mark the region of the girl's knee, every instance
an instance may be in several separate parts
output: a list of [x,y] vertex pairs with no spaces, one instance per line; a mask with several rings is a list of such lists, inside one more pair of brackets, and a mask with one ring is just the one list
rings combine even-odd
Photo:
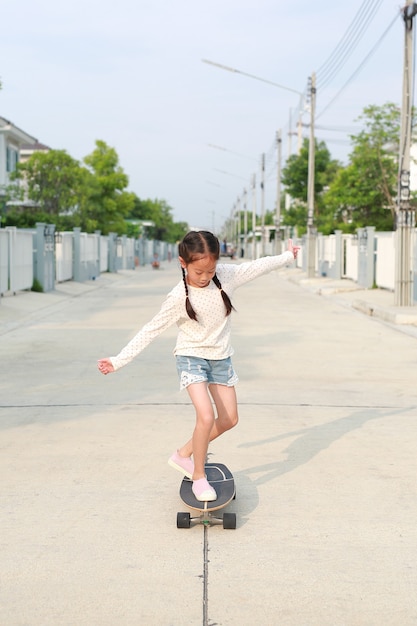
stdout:
[[239,420],[238,414],[236,412],[231,418],[231,428],[235,427],[238,424]]
[[214,422],[214,414],[209,414],[199,413],[196,417],[196,426],[202,428],[206,430],[210,430],[213,426]]
[[224,417],[222,421],[224,425],[226,430],[232,429],[233,428],[237,425],[239,420],[237,412],[232,414],[229,414],[225,419]]

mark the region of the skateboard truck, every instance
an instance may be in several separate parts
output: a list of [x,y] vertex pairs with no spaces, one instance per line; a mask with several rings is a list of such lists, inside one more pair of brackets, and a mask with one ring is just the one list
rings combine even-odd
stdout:
[[184,503],[197,514],[182,511],[177,513],[177,528],[190,528],[192,524],[202,524],[206,526],[222,524],[224,529],[236,529],[236,513],[216,513],[221,509],[228,505],[236,496],[234,480],[233,476],[229,469],[223,464],[217,463],[206,463],[205,470],[208,482],[215,490],[217,495],[217,499],[213,501],[203,502],[197,500],[192,491],[192,480],[186,477],[182,480],[180,488],[180,496]]
[[225,513],[221,516],[216,516],[215,514],[205,511],[197,516],[193,516],[188,512],[177,512],[177,528],[190,528],[191,525],[200,523],[207,526],[216,525],[221,525],[222,523],[224,529],[236,529],[236,513]]

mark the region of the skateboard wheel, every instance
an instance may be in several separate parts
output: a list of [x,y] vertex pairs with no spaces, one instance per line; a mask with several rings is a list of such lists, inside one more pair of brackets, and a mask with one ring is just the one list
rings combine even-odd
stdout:
[[178,512],[177,515],[177,528],[190,528],[191,524],[191,520],[190,513],[186,512]]
[[223,528],[226,529],[236,529],[236,514],[234,513],[224,513],[223,518]]

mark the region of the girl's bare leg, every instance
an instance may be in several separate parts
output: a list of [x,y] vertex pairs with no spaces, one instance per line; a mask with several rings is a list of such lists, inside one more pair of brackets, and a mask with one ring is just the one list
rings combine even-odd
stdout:
[[183,448],[179,449],[179,453],[183,456],[190,456],[193,452],[194,460],[194,468],[193,481],[205,477],[204,467],[206,459],[210,435],[214,422],[214,412],[210,397],[206,383],[196,383],[188,386],[187,390],[196,411],[196,422],[192,438]]
[[210,441],[213,440],[228,430],[229,430],[238,424],[238,411],[235,387],[228,387],[224,385],[213,384],[208,387],[216,407],[217,413],[217,417],[214,423],[210,436]]
[[[206,383],[191,384],[187,389],[196,411],[196,424],[192,438],[178,450],[181,456],[188,457],[194,454],[194,465],[195,469],[193,479],[196,480],[205,476],[204,467],[206,460],[208,446],[210,442],[237,424],[238,420],[237,402],[235,388],[223,385],[211,384],[208,389]],[[214,401],[218,417],[214,420],[214,413],[209,391]]]

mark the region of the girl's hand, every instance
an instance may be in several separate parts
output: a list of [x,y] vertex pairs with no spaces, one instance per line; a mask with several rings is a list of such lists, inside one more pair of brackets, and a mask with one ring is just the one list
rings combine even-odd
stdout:
[[105,358],[98,360],[98,363],[97,363],[99,371],[106,376],[109,372],[110,373],[114,372],[114,368],[109,358]]
[[294,246],[293,243],[292,239],[289,239],[288,242],[287,250],[293,253],[294,259],[298,258],[297,257],[298,252],[300,248],[299,246]]

